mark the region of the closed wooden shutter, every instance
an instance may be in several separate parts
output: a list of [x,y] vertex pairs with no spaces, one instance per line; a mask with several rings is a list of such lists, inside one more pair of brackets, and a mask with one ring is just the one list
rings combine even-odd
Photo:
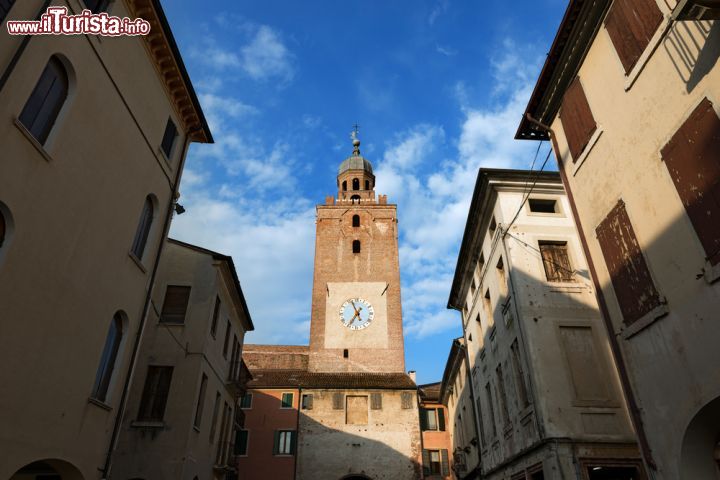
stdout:
[[428,417],[427,419],[428,413],[428,409],[424,408],[420,408],[420,423],[421,431],[427,431],[428,429]]
[[368,421],[368,396],[346,396],[346,424],[367,425]]
[[561,282],[570,282],[574,280],[573,275],[573,270],[570,264],[567,249],[567,242],[562,242],[540,241],[539,246],[547,279],[548,281]]
[[566,357],[572,385],[576,401],[593,402],[603,402],[609,400],[609,392],[607,383],[604,379],[608,370],[596,351],[593,333],[591,327],[559,326],[561,345]]
[[627,325],[631,324],[660,305],[661,301],[653,281],[626,211],[624,203],[621,199],[596,229],[597,236],[610,277],[624,320]]
[[344,399],[344,395],[341,393],[334,393],[333,396],[333,409],[338,410],[342,410],[343,408]]
[[441,473],[443,477],[445,477],[449,475],[449,463],[448,450],[446,449],[441,449],[440,454],[441,452]]
[[445,424],[444,409],[440,408],[439,408],[435,411],[437,412],[438,424],[438,430],[441,431],[445,431]]
[[379,410],[382,409],[382,394],[380,393],[371,393],[370,397],[371,401],[371,409],[375,410]]
[[401,407],[404,409],[408,409],[412,408],[412,400],[413,398],[412,393],[408,392],[402,392],[401,395]]
[[573,161],[577,160],[588,143],[597,126],[581,83],[579,77],[576,77],[567,89],[564,96],[560,113],[560,117],[562,125],[568,144]]
[[276,455],[279,453],[280,440],[280,436],[281,432],[279,431],[274,431],[273,450],[273,454]]
[[612,5],[605,21],[605,26],[626,73],[630,72],[646,48],[661,22],[663,17],[662,13],[659,9],[655,0],[615,0]]
[[147,375],[144,387],[138,416],[138,420],[162,421],[167,401],[173,371],[173,367],[149,366]]
[[177,286],[169,285],[167,288],[162,310],[160,321],[168,323],[184,323],[186,313],[188,304],[191,287],[187,286]]
[[711,102],[705,98],[663,148],[661,154],[683,204],[704,249],[707,260],[713,265],[720,263],[720,119],[715,111]]
[[430,460],[430,454],[429,450],[425,449],[422,450],[422,455],[423,471],[424,475],[430,475],[431,473]]

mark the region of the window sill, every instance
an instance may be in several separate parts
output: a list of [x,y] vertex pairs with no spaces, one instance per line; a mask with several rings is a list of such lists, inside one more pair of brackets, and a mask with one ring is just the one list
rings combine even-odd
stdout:
[[145,274],[147,273],[147,268],[143,265],[142,261],[132,252],[130,251],[129,250],[128,255],[133,261],[138,268]]
[[660,299],[662,303],[646,314],[642,317],[623,329],[621,329],[619,334],[623,339],[627,340],[636,335],[640,332],[668,314],[669,313],[669,309],[664,298]]
[[580,155],[578,159],[574,162],[572,175],[575,176],[589,155],[591,151],[597,142],[604,131],[601,125],[598,124],[596,130],[592,135],[583,151]]
[[660,45],[661,41],[673,23],[670,14],[664,16],[664,18],[660,26],[655,33],[637,61],[625,78],[624,90],[629,91],[632,87],[659,45]]
[[88,403],[107,411],[112,411],[113,408],[109,405],[102,401],[93,397],[89,397],[88,399]]
[[32,134],[20,121],[16,116],[13,123],[20,131],[48,163],[53,162],[53,159],[43,146]]
[[711,284],[720,279],[720,263],[715,265],[711,265],[709,261],[705,261],[704,278],[707,283]]
[[158,153],[161,158],[163,158],[168,168],[172,169],[172,164],[170,159],[165,153],[160,146],[159,148],[158,146]]
[[131,422],[130,426],[133,428],[138,428],[159,429],[164,429],[167,425],[162,421],[141,421],[137,420]]

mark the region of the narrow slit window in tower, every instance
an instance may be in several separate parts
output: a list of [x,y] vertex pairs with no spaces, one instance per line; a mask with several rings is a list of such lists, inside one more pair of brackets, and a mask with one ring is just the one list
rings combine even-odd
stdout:
[[359,215],[353,215],[352,220],[352,226],[355,227],[359,227],[360,225],[360,219]]
[[352,247],[353,253],[360,253],[360,247],[361,249],[360,240],[353,240]]

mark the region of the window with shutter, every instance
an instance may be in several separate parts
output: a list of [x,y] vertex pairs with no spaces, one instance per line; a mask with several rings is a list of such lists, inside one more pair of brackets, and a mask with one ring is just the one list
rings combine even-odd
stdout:
[[708,99],[704,98],[661,151],[662,158],[668,170],[688,216],[703,247],[706,258],[711,265],[717,265],[720,260],[720,119]]
[[344,395],[341,393],[334,393],[333,396],[333,409],[336,410],[341,410],[343,409],[344,401]]
[[505,386],[503,373],[501,363],[496,367],[497,383],[497,390],[500,402],[500,406],[502,415],[503,423],[506,424],[510,422]]
[[221,302],[217,295],[214,307],[211,325],[211,334],[214,339],[216,337],[217,325],[219,317]]
[[0,23],[4,20],[7,15],[15,2],[15,0],[0,0]]
[[113,373],[123,335],[123,317],[121,313],[117,312],[112,319],[106,339],[96,376],[95,382],[91,396],[96,399],[104,402],[106,399],[110,383]]
[[281,406],[280,408],[284,409],[288,409],[293,407],[293,400],[294,394],[292,393],[282,393],[281,402]]
[[538,241],[547,280],[553,282],[574,282],[574,272],[570,263],[567,246],[567,242],[553,241]]
[[448,450],[446,449],[442,449],[441,451],[440,449],[441,457],[441,472],[440,472],[443,477],[449,476],[449,463]]
[[171,323],[180,324],[184,323],[188,305],[191,287],[185,286],[168,285],[160,317],[160,321],[166,323]]
[[443,408],[437,408],[436,411],[438,423],[438,430],[441,431],[445,431],[445,413]]
[[490,422],[492,427],[492,434],[493,438],[497,436],[497,428],[495,419],[494,408],[490,383],[488,382],[485,387],[486,399],[489,409]]
[[174,143],[177,136],[177,128],[171,118],[168,118],[165,131],[163,137],[161,145],[161,149],[168,159],[170,159]]
[[353,425],[368,425],[368,396],[354,396],[348,395],[346,398],[346,424]]
[[515,377],[515,381],[518,393],[519,408],[524,408],[528,406],[530,402],[525,382],[524,372],[522,360],[520,354],[518,341],[516,338],[511,345],[511,358]]
[[201,423],[207,385],[208,377],[203,373],[197,402],[194,423],[194,427],[199,427]]
[[605,26],[616,51],[620,59],[626,74],[630,72],[637,62],[648,45],[662,21],[663,16],[655,0],[614,0],[605,20]]
[[302,409],[307,410],[312,410],[313,406],[313,395],[311,394],[303,394],[302,399]]
[[227,357],[229,342],[231,329],[231,325],[229,319],[226,323],[226,329],[223,348],[223,357],[227,359]]
[[240,429],[236,431],[236,436],[234,444],[234,455],[241,456],[247,456],[248,450],[249,430]]
[[380,393],[371,393],[370,397],[371,403],[371,409],[375,410],[379,410],[382,409],[382,394]]
[[68,95],[69,83],[67,72],[61,61],[53,56],[49,61],[19,116],[19,120],[27,129],[41,144],[45,143],[61,109]]
[[412,408],[413,404],[413,394],[410,392],[402,392],[401,395],[401,407],[404,409],[408,409]]
[[240,408],[243,409],[248,409],[252,408],[252,404],[253,394],[249,392],[247,393],[241,397],[240,404]]
[[219,413],[220,404],[221,396],[219,392],[216,392],[216,396],[213,409],[213,413],[209,437],[211,444],[214,443],[218,417]]
[[573,161],[577,161],[583,151],[588,143],[597,126],[581,83],[579,77],[576,77],[574,81],[569,85],[564,95],[560,112],[560,118]]
[[293,455],[295,452],[295,431],[285,430],[281,431],[274,431],[274,442],[273,455]]
[[162,421],[164,416],[173,371],[173,367],[167,366],[149,366],[143,391],[137,420],[144,421]]
[[142,260],[148,238],[151,228],[154,215],[154,207],[152,198],[149,194],[145,200],[143,208],[131,249],[131,253],[139,260]]
[[422,453],[423,471],[424,475],[431,475],[431,470],[430,451],[426,449],[422,449]]
[[661,305],[661,298],[655,286],[626,211],[624,203],[621,199],[596,229],[596,234],[621,311],[626,325],[631,324]]

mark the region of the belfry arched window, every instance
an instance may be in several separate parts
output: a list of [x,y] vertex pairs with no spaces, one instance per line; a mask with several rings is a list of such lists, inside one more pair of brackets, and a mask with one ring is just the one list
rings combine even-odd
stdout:
[[353,253],[360,253],[361,245],[360,240],[353,240],[352,245]]
[[25,127],[41,144],[45,143],[61,109],[68,95],[69,83],[68,74],[63,64],[57,57],[53,56],[50,59],[25,105],[18,119]]
[[360,219],[359,215],[353,215],[352,220],[352,226],[355,227],[359,227],[360,225]]
[[369,180],[365,180],[365,190],[370,190],[370,184]]
[[343,181],[342,184],[342,189],[343,191],[347,191],[347,181]]
[[356,178],[355,178],[353,179],[352,180],[352,189],[355,190],[360,190],[360,180]]

